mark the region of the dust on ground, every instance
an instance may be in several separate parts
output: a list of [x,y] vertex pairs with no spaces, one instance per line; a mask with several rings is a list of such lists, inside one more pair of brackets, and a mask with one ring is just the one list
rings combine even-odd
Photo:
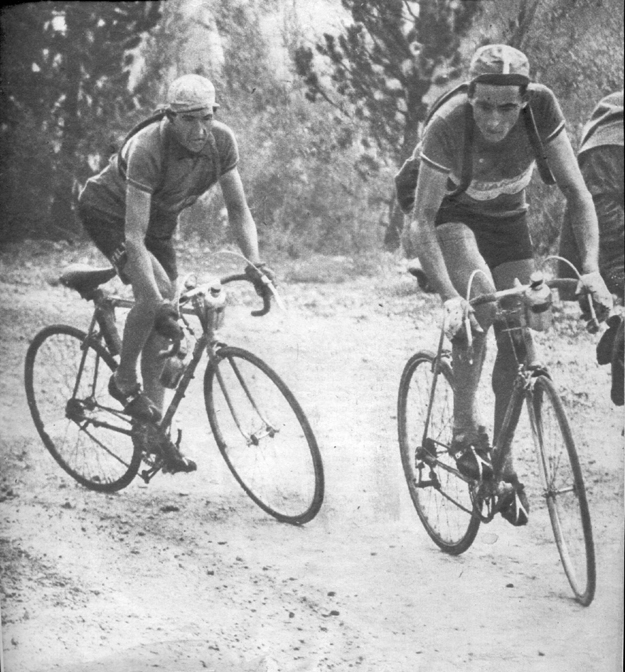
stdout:
[[[255,297],[236,290],[224,332],[229,342],[252,350],[280,372],[305,409],[321,447],[326,473],[326,499],[318,518],[301,528],[276,523],[249,500],[228,472],[210,434],[199,380],[194,382],[181,410],[185,450],[200,466],[194,475],[159,476],[147,486],[138,479],[119,493],[107,496],[84,490],[59,469],[37,436],[26,405],[22,367],[28,343],[40,327],[57,321],[87,327],[90,306],[54,281],[64,263],[95,260],[88,250],[53,244],[28,244],[0,257],[1,478],[0,482],[3,644],[5,672],[144,672],[161,669],[171,672],[315,672],[358,670],[365,672],[534,671],[538,672],[609,671],[622,669],[623,593],[623,415],[609,401],[609,371],[594,362],[595,338],[581,331],[572,308],[559,309],[556,330],[538,340],[561,391],[576,434],[588,488],[598,560],[598,587],[594,603],[585,609],[573,601],[546,518],[538,510],[526,528],[515,529],[499,518],[482,528],[472,547],[461,557],[447,557],[430,542],[410,502],[401,467],[396,430],[396,393],[403,364],[416,349],[436,346],[438,299],[418,292],[400,260],[390,257],[363,276],[345,259],[287,263],[277,269],[289,311],[257,319],[248,314]],[[531,459],[529,447],[518,446],[522,461]],[[200,263],[201,249],[189,264]]]

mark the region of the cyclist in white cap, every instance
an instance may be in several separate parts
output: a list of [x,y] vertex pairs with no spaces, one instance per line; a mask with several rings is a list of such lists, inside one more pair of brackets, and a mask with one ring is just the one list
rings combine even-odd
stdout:
[[[217,106],[214,86],[207,78],[190,73],[174,81],[169,88],[166,109],[130,132],[119,151],[103,171],[88,180],[79,197],[79,214],[84,227],[96,245],[112,262],[122,280],[132,285],[136,303],[128,315],[124,332],[120,364],[110,382],[110,393],[122,402],[127,413],[140,420],[159,420],[163,405],[164,389],[159,380],[162,362],[156,355],[166,344],[165,338],[176,334],[176,322],[171,319],[174,309],[169,300],[174,296],[177,271],[172,237],[181,211],[193,204],[199,196],[218,182],[223,193],[230,224],[242,253],[256,267],[273,277],[273,273],[260,261],[255,223],[248,207],[237,166],[239,158],[236,141],[231,128],[213,118]],[[143,389],[140,384],[137,369],[140,356]],[[248,268],[254,279],[259,280],[253,267]]]
[[[477,270],[472,283],[473,295],[511,287],[516,277],[525,284],[533,270],[533,250],[527,223],[525,190],[530,181],[539,144],[547,163],[573,214],[572,226],[580,249],[583,285],[590,291],[599,320],[605,320],[613,302],[598,269],[598,228],[593,202],[583,180],[565,129],[565,121],[555,96],[547,87],[531,82],[529,63],[524,53],[506,45],[488,45],[476,50],[470,65],[470,83],[467,92],[452,97],[438,109],[426,127],[419,150],[420,166],[410,233],[424,272],[443,299],[448,336],[452,342],[455,387],[453,444],[459,470],[472,477],[491,467],[484,458],[483,442],[487,440],[476,406],[476,393],[484,358],[486,332],[493,322],[493,307],[485,306],[472,311],[465,298],[470,277]],[[492,381],[496,398],[494,432],[499,432],[516,372],[516,361],[508,336],[495,323],[498,351]],[[516,498],[502,514],[515,525],[527,523],[528,503],[511,461],[506,467],[505,478],[516,487]],[[463,324],[468,316],[473,333],[473,355],[469,356]],[[468,134],[472,139],[468,165],[463,164]],[[531,109],[533,138],[527,122]]]

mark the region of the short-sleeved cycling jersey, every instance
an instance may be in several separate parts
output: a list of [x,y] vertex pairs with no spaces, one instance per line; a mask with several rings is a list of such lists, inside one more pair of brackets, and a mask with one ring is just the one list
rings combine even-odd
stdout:
[[[472,179],[466,191],[451,198],[445,196],[440,209],[444,215],[443,221],[463,221],[463,215],[505,219],[517,216],[527,210],[525,191],[530,181],[535,163],[535,156],[523,120],[520,116],[518,121],[505,138],[497,143],[488,143],[476,128],[473,134],[472,153]],[[434,169],[449,176],[448,189],[451,193],[461,180],[465,129],[465,105],[468,99],[466,93],[453,97],[442,105],[429,122],[419,149],[420,159]],[[543,85],[529,84],[528,89],[529,102],[535,119],[538,134],[543,144],[549,143],[564,129],[565,123],[563,115],[553,92]]]
[[[625,235],[624,212],[624,157],[623,91],[611,94],[602,99],[593,112],[591,118],[584,128],[578,158],[580,169],[593,200],[599,225],[600,242],[599,249],[599,266],[602,276],[611,292],[623,299],[624,287],[624,247]],[[581,265],[580,253],[573,231],[571,208],[567,205],[563,220],[560,244],[560,255],[571,262],[578,269]],[[561,263],[559,272],[562,277],[577,277],[567,264]]]
[[106,168],[97,175],[88,180],[79,198],[83,210],[92,210],[97,213],[99,221],[107,223],[113,228],[123,230],[125,219],[126,182],[151,195],[151,211],[147,235],[163,239],[171,237],[176,226],[178,214],[193,203],[225,174],[236,167],[238,162],[238,151],[234,134],[228,126],[216,121],[212,127],[212,133],[203,149],[197,153],[192,153],[177,142],[170,121],[166,118],[143,128],[126,143],[121,152],[125,170],[120,169],[120,156],[115,154]]

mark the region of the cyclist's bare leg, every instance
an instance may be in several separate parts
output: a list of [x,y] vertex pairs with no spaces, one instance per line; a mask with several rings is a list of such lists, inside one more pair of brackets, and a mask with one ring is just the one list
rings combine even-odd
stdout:
[[[160,382],[160,377],[164,364],[164,360],[159,357],[159,353],[170,346],[170,341],[164,338],[153,331],[152,330],[146,341],[141,354],[141,371],[145,393],[160,411],[164,412],[165,392],[165,388]],[[162,298],[174,298],[165,296]]]
[[[476,308],[476,318],[485,332],[481,334],[474,334],[472,349],[468,349],[466,342],[460,339],[452,343],[452,351],[455,387],[454,398],[454,428],[456,433],[476,434],[478,427],[481,423],[477,409],[476,394],[480,378],[486,350],[486,335],[494,317],[494,309],[490,304]],[[471,285],[471,297],[494,291],[494,282],[490,271],[478,249],[474,233],[463,223],[448,223],[437,227],[438,238],[450,277],[457,291],[466,299],[468,286],[472,273],[476,270],[481,271],[473,277]]]
[[[120,363],[115,375],[117,386],[124,392],[133,388],[138,381],[138,363],[140,355],[142,360],[142,373],[144,389],[148,397],[162,410],[164,391],[159,379],[163,364],[158,358],[158,351],[164,347],[164,340],[159,336],[152,333],[156,306],[142,290],[141,282],[135,282],[132,266],[128,263],[124,269],[131,281],[135,300],[135,304],[128,314],[124,330]],[[154,275],[162,298],[173,298],[175,291],[175,286],[154,256],[150,253]]]
[[[494,327],[497,343],[497,355],[492,376],[492,385],[495,396],[494,431],[493,441],[495,442],[503,421],[508,403],[512,393],[513,382],[516,376],[518,367],[517,356],[510,337],[514,338],[518,348],[517,352],[523,359],[525,355],[525,346],[518,333],[505,331],[505,325],[496,323]],[[494,268],[492,272],[497,290],[505,289],[514,286],[515,277],[522,283],[527,283],[534,268],[534,263],[532,259],[507,262]],[[512,454],[510,454],[508,461],[504,466],[504,474],[510,478],[515,472],[513,464]]]

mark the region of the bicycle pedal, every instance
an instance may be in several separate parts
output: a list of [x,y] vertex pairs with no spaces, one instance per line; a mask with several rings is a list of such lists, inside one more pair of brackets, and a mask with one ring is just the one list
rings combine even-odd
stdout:
[[436,463],[436,455],[435,448],[432,446],[418,447],[415,452],[415,461],[418,462],[420,461],[432,466]]
[[162,461],[159,461],[149,466],[151,468],[142,470],[139,474],[143,481],[148,484],[153,477],[161,470],[162,466]]
[[158,445],[159,452],[163,460],[163,472],[172,474],[181,472],[184,473],[189,473],[197,470],[197,466],[195,462],[183,456],[180,452],[179,448],[182,435],[182,431],[178,429],[177,434],[177,439],[175,443],[167,436],[162,437]]
[[131,435],[134,445],[139,448],[144,458],[148,458],[148,461],[158,460],[160,456],[160,452],[158,446],[160,439],[159,429],[151,424],[133,420],[131,428]]
[[529,503],[526,495],[523,486],[513,488],[501,496],[497,502],[497,509],[503,518],[514,526],[523,526],[527,524],[529,520]]
[[175,474],[176,473],[190,473],[197,470],[197,464],[192,460],[183,457],[179,459],[169,461],[165,461],[162,469],[163,473]]

